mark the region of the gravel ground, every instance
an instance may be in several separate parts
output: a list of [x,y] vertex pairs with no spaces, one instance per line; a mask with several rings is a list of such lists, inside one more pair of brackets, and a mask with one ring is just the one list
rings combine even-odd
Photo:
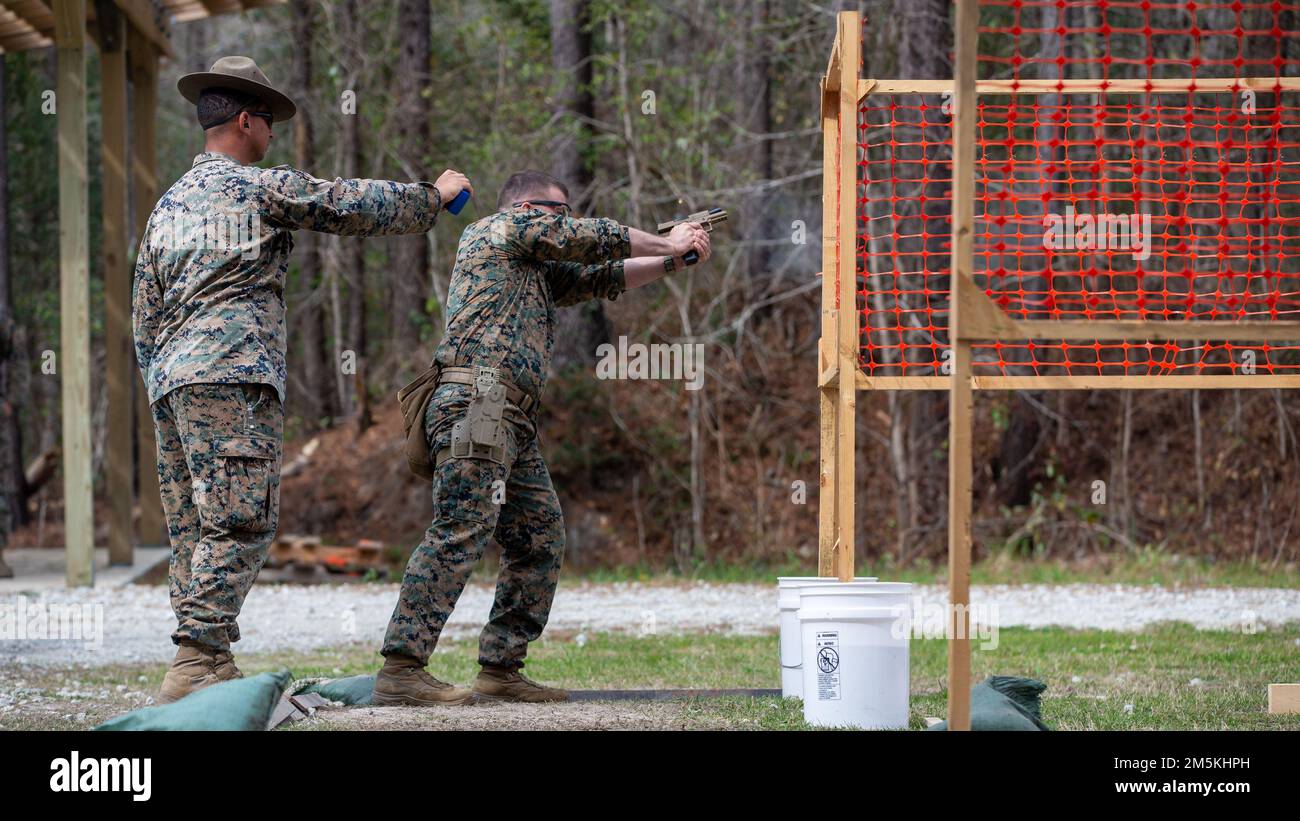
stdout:
[[[1168,589],[1157,587],[1087,585],[978,586],[971,591],[975,620],[1001,626],[1062,627],[1136,630],[1160,621],[1183,621],[1202,629],[1255,630],[1300,619],[1300,590],[1245,588]],[[0,665],[50,666],[163,663],[175,652],[168,637],[175,624],[164,586],[127,587],[0,596]],[[762,634],[778,630],[776,585],[710,584],[651,585],[616,583],[563,586],[558,592],[548,628],[550,633],[623,632]],[[323,586],[260,585],[252,590],[240,619],[243,638],[234,648],[240,653],[304,650],[361,641],[378,646],[397,597],[396,584]],[[78,611],[80,616],[102,620],[101,642],[14,638],[16,608],[26,605],[29,624],[33,611],[51,613],[54,604],[91,605]],[[443,635],[453,638],[473,638],[486,619],[492,604],[492,588],[482,585],[468,586]],[[919,586],[914,589],[917,622],[931,621],[947,595],[943,586]]]

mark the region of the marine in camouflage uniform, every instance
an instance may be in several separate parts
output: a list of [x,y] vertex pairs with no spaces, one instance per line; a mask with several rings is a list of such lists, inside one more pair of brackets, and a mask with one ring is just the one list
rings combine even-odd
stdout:
[[[134,273],[133,313],[135,348],[155,419],[161,492],[172,549],[169,574],[171,603],[179,623],[172,640],[181,647],[173,667],[201,687],[218,678],[238,677],[228,646],[240,638],[236,616],[264,561],[278,524],[286,368],[285,283],[294,230],[368,236],[425,232],[433,228],[444,194],[434,184],[352,179],[321,180],[287,166],[265,169],[249,164],[264,156],[273,117],[285,118],[283,101],[248,58],[223,58],[207,73],[181,78],[181,92],[197,98],[199,119],[208,132],[207,148],[161,198],[148,219]],[[214,132],[235,116],[234,125],[215,146],[231,145],[243,158],[214,149]],[[165,701],[198,688],[164,682]]]
[[[558,581],[565,544],[564,520],[538,441],[536,401],[544,387],[553,348],[556,308],[598,298],[614,300],[627,288],[625,260],[632,254],[634,233],[648,249],[669,249],[667,242],[605,218],[581,219],[567,217],[567,203],[540,199],[550,184],[555,196],[568,195],[560,183],[536,172],[523,172],[524,182],[508,181],[499,207],[509,205],[511,183],[546,205],[509,207],[468,226],[461,237],[449,288],[447,328],[434,358],[442,368],[498,368],[501,379],[532,399],[529,413],[510,401],[502,417],[505,435],[504,460],[452,457],[449,453],[455,423],[464,420],[476,386],[442,381],[430,400],[424,421],[431,453],[438,455],[433,482],[434,520],[410,559],[382,649],[387,661],[376,684],[375,703],[463,703],[470,694],[423,675],[425,683],[447,691],[421,699],[412,687],[384,680],[395,668],[423,669],[472,571],[493,535],[503,549],[493,608],[480,637],[478,659],[484,670],[473,687],[477,696],[541,701],[565,699],[564,691],[539,686],[520,675],[529,643],[539,637],[546,625]],[[642,271],[637,286],[681,265],[670,256],[633,260]],[[705,237],[698,226],[682,235]],[[700,246],[707,258],[707,238]]]

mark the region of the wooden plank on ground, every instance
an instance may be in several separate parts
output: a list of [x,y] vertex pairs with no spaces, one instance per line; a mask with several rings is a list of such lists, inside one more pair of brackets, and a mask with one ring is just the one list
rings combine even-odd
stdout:
[[1300,683],[1268,684],[1268,713],[1273,714],[1300,714]]

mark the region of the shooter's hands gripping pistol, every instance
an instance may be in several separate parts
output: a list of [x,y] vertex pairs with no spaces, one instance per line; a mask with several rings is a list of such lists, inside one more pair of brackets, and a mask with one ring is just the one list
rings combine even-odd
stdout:
[[[711,208],[671,221],[657,224],[657,233],[662,236],[670,233],[675,226],[684,223],[699,223],[707,233],[711,233],[715,225],[722,223],[728,219],[728,212],[721,208]],[[685,265],[694,265],[700,257],[696,251],[690,250],[682,258]]]

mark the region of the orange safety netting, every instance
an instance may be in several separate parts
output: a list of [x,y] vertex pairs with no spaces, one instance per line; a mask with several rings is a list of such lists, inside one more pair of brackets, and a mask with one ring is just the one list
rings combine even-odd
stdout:
[[[1198,320],[1218,322],[1300,319],[1300,91],[1281,89],[1278,78],[1300,76],[1297,2],[1228,3],[984,0],[980,9],[979,78],[1011,81],[1010,93],[979,95],[976,161],[974,268],[977,282],[1012,318],[1046,320]],[[870,376],[938,376],[948,344],[951,186],[951,94],[870,94],[859,105],[858,271],[862,369]],[[1208,326],[1205,341],[1043,340],[976,343],[973,372],[979,375],[1300,373],[1300,344],[1215,341]],[[1114,91],[1111,83],[1174,79],[1263,78],[1263,85],[1165,91]],[[1022,80],[1091,79],[1106,91],[1070,94],[1062,84],[1029,93],[1017,87]]]

